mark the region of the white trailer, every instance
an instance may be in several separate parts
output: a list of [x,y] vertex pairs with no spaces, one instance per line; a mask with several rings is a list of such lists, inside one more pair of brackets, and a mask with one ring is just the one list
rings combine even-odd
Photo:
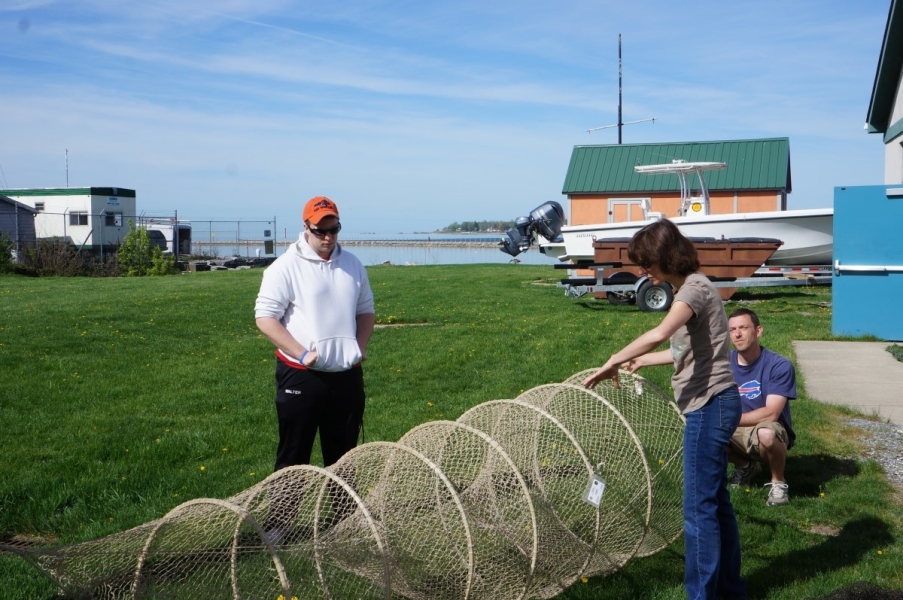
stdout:
[[143,216],[139,218],[139,225],[145,227],[149,232],[154,231],[159,231],[165,240],[166,244],[164,251],[177,255],[186,255],[191,254],[192,235],[192,229],[191,222],[168,217],[149,217]]
[[35,209],[35,231],[38,239],[61,239],[87,250],[112,250],[119,246],[128,232],[128,220],[136,218],[136,190],[113,187],[88,187],[84,188],[35,188],[0,190],[0,193]]

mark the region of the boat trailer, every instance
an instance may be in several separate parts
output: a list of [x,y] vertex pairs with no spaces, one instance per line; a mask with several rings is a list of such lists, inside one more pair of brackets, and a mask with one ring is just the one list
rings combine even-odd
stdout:
[[[561,280],[556,286],[564,289],[565,295],[577,298],[591,293],[598,298],[606,298],[613,305],[636,304],[643,312],[659,312],[669,310],[675,293],[668,282],[656,285],[647,276],[636,276],[621,269],[625,266],[619,262],[598,263],[592,262],[580,262],[575,264],[556,264],[553,268],[570,270],[569,277]],[[750,277],[708,276],[713,285],[721,291],[722,298],[726,300],[739,288],[763,287],[830,286],[832,282],[832,266],[789,266],[784,267],[760,268]],[[596,276],[578,276],[576,270],[595,270]],[[610,277],[601,276],[607,270],[618,270]]]

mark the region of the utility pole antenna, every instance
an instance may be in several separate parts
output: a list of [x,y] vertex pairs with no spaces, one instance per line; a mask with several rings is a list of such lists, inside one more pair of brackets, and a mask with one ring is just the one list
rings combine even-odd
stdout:
[[68,166],[68,149],[66,149],[65,152],[65,158],[66,178],[66,185],[67,189],[69,187]]
[[622,42],[621,33],[618,37],[618,120],[616,125],[609,125],[587,129],[587,134],[595,131],[617,127],[618,129],[618,145],[622,144],[622,131],[623,125],[633,124],[645,122],[655,122],[656,118],[651,118],[638,120],[625,123],[622,120]]
[[618,145],[622,144],[622,129],[623,125],[622,118],[622,50],[621,35],[619,32],[618,41],[618,72],[619,78],[618,101]]

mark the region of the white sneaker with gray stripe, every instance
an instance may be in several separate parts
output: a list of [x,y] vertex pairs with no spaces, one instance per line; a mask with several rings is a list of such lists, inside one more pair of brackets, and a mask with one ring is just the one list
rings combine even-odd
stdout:
[[788,491],[789,485],[782,481],[780,482],[772,482],[764,485],[767,487],[770,486],[770,489],[766,503],[770,506],[783,505],[789,503],[789,493]]

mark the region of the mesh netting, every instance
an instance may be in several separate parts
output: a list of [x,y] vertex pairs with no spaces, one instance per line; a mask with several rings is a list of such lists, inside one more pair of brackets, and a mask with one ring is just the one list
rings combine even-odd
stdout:
[[[621,387],[616,389],[611,380],[600,381],[593,391],[615,408],[624,418],[638,437],[652,481],[652,508],[648,524],[648,529],[636,556],[647,556],[659,551],[674,541],[682,533],[682,489],[683,483],[682,460],[682,441],[684,421],[677,406],[664,391],[644,378],[621,371],[619,375]],[[578,384],[596,370],[590,369],[573,375],[564,382]]]
[[[511,400],[494,400],[470,409],[456,421],[432,421],[412,429],[396,443],[376,442],[360,445],[327,469],[306,465],[284,469],[227,500],[199,499],[184,503],[156,521],[102,539],[60,547],[1,546],[24,557],[52,579],[64,594],[104,599],[205,597],[210,599],[301,598],[521,599],[553,597],[579,578],[611,574],[632,557],[653,554],[674,540],[681,532],[681,417],[662,391],[641,377],[621,373],[621,390],[604,381],[593,392],[577,385],[589,372],[575,374],[564,383],[536,387]],[[604,482],[604,493],[593,504],[585,499],[591,482]]]

